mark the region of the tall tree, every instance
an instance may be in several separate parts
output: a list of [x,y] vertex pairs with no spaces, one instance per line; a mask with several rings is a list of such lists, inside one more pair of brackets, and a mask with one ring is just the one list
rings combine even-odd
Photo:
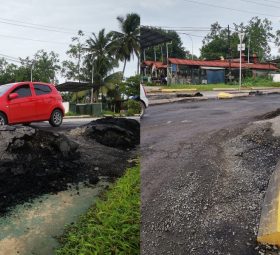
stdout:
[[[201,58],[204,59],[220,59],[221,57],[225,58],[230,56],[231,54],[231,57],[237,57],[238,55],[237,49],[236,49],[238,41],[238,37],[237,33],[233,33],[229,36],[227,28],[224,28],[217,22],[211,25],[210,31],[205,37],[202,42],[203,44],[202,48],[200,49],[201,53]],[[231,51],[230,53],[229,44],[231,47]]]
[[98,34],[92,33],[92,37],[89,38],[86,42],[86,50],[88,54],[85,57],[85,64],[87,68],[88,79],[93,75],[94,90],[99,90],[104,83],[104,79],[109,73],[113,68],[118,66],[118,62],[114,55],[112,44],[112,33],[105,33],[105,29],[101,29]]
[[232,57],[238,57],[239,53],[237,50],[237,44],[239,44],[238,32],[245,32],[245,38],[243,42],[246,44],[246,49],[249,45],[250,49],[250,54],[256,53],[261,61],[263,61],[270,58],[270,53],[271,49],[268,43],[276,37],[272,33],[272,23],[267,19],[261,19],[257,17],[254,17],[249,20],[247,26],[243,23],[237,24],[233,24],[234,28],[231,32],[230,39],[228,39],[228,32],[227,28],[224,28],[217,22],[211,25],[211,30],[203,40],[203,45],[201,49],[201,57],[208,59],[217,59],[221,56],[226,57],[228,54],[228,46],[230,42],[232,53]]
[[69,50],[66,52],[70,59],[62,62],[62,75],[71,80],[77,80],[79,81],[84,80],[83,66],[82,66],[84,59],[85,50],[85,46],[82,41],[84,34],[82,30],[79,30],[77,36],[72,38],[72,42],[69,46]]
[[246,43],[246,49],[248,46],[250,50],[250,54],[255,53],[256,53],[258,57],[261,61],[265,61],[271,57],[271,49],[269,43],[275,39],[275,35],[272,32],[273,28],[272,26],[272,22],[267,19],[268,18],[262,19],[261,19],[257,17],[254,17],[249,20],[247,25],[245,27],[243,23],[239,25],[234,24],[236,33],[237,32],[243,30],[245,33],[245,38],[244,42]]
[[19,59],[21,60],[21,65],[16,72],[16,79],[19,81],[30,80],[31,78],[31,71],[32,73],[32,80],[35,81],[48,82],[57,83],[58,81],[57,76],[57,72],[60,71],[59,59],[59,55],[53,52],[54,51],[49,52],[49,53],[43,50],[38,50],[35,54],[33,58],[27,57],[23,59]]
[[131,61],[131,57],[133,58],[134,54],[139,60],[140,52],[140,17],[138,14],[134,13],[130,13],[125,16],[127,17],[119,16],[117,18],[120,26],[121,32],[115,31],[112,32],[112,33],[114,37],[115,54],[118,59],[124,62],[123,70],[123,74],[124,74],[126,66],[127,61]]

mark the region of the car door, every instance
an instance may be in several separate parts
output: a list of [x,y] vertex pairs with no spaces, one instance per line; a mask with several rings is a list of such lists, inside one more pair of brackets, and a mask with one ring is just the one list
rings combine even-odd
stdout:
[[33,83],[33,86],[35,94],[35,101],[37,114],[36,118],[39,120],[45,120],[49,119],[51,113],[51,109],[53,100],[52,94],[52,90],[50,86],[46,84],[37,83]]
[[29,83],[25,83],[27,84],[22,84],[18,85],[15,89],[10,92],[13,93],[17,93],[18,97],[9,101],[9,119],[10,123],[15,123],[32,122],[34,119],[36,115],[36,109],[33,95]]

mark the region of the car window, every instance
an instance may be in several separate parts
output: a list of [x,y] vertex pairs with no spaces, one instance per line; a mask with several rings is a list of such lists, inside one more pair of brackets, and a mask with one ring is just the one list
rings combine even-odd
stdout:
[[48,94],[52,91],[50,87],[48,85],[40,84],[34,84],[34,88],[36,96],[37,95],[43,95]]
[[17,93],[19,96],[19,98],[28,97],[32,95],[31,92],[30,86],[27,84],[25,85],[24,85],[17,87],[14,91],[13,89],[12,93]]
[[0,88],[0,96],[1,96],[9,89],[14,85],[14,83],[10,83],[10,84],[1,85]]

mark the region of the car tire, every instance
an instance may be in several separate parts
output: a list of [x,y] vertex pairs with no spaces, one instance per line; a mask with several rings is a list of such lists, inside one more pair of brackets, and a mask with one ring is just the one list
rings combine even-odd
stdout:
[[0,126],[7,125],[8,125],[7,117],[2,113],[0,113]]
[[140,102],[141,109],[140,114],[140,118],[142,118],[144,116],[146,107],[144,103],[141,101]]
[[61,110],[57,109],[55,109],[52,113],[49,121],[50,125],[52,125],[54,127],[58,127],[62,124],[63,118],[63,114]]

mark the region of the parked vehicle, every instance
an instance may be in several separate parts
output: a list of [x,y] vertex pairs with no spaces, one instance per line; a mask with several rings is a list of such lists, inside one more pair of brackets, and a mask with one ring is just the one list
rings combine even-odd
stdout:
[[28,124],[32,122],[44,121],[48,121],[52,126],[57,127],[61,125],[63,120],[64,112],[64,108],[62,104],[62,97],[56,89],[54,85],[40,82],[18,82],[20,83],[15,83],[0,85],[0,125],[9,125],[21,123],[24,124]]
[[140,117],[142,117],[144,115],[146,107],[147,108],[149,104],[149,103],[148,99],[146,95],[146,92],[143,85],[141,83],[140,86],[140,96],[141,110]]

